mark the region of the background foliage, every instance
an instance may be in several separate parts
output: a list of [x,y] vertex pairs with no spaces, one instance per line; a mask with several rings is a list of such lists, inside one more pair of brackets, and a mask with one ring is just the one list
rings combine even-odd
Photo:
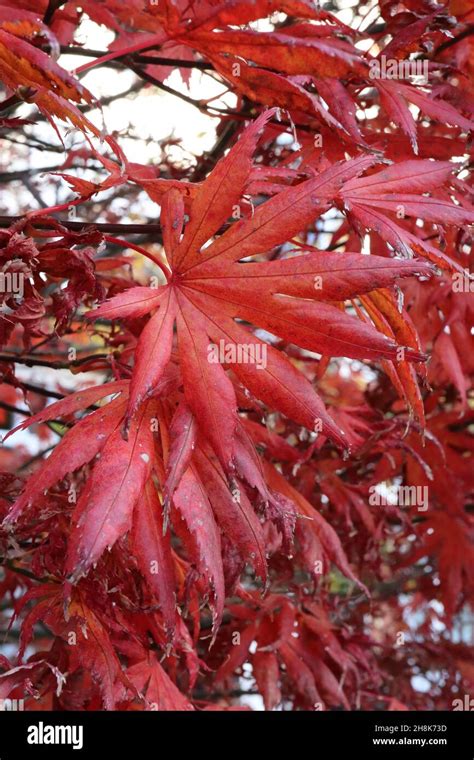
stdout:
[[[5,634],[0,663],[0,698],[24,698],[27,709],[403,709],[452,709],[472,691],[471,612],[473,591],[472,440],[473,311],[471,265],[474,12],[471,0],[437,3],[427,0],[326,3],[322,9],[308,0],[96,1],[0,1],[0,138],[2,146],[0,364],[2,427],[18,431],[0,449],[0,623]],[[381,61],[422,63],[426,77],[377,75]],[[222,345],[228,353],[217,363],[209,362],[209,348]]]

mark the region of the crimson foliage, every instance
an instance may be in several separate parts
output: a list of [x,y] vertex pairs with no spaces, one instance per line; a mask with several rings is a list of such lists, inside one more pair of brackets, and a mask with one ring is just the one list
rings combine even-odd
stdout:
[[[323,10],[308,0],[166,0],[0,2],[0,76],[5,92],[0,108],[0,139],[15,162],[28,151],[29,169],[4,173],[5,183],[22,181],[37,200],[32,156],[36,150],[68,153],[49,172],[42,188],[63,200],[12,216],[5,202],[0,241],[2,296],[0,407],[24,417],[12,432],[28,428],[50,456],[36,456],[7,436],[1,456],[0,540],[2,613],[19,647],[8,645],[0,659],[0,697],[25,698],[29,709],[227,709],[246,706],[241,694],[258,694],[266,709],[448,709],[473,686],[474,664],[463,624],[473,598],[472,451],[473,300],[470,273],[474,216],[470,132],[474,126],[472,1],[380,0],[369,16],[344,24],[338,3]],[[128,68],[134,80],[129,97],[145,88],[165,90],[213,118],[216,146],[190,163],[175,158],[176,140],[162,141],[162,165],[130,161],[122,137],[101,126],[100,110],[119,96],[97,98],[81,81],[85,71]],[[214,79],[231,98],[218,105],[170,88],[169,74],[177,70],[188,84],[193,68]],[[108,52],[81,48],[81,24],[86,17],[114,33]],[[89,57],[71,74],[57,59],[61,52]],[[74,392],[67,392],[61,368],[78,375]],[[50,124],[51,144],[38,136],[43,120]],[[114,200],[123,199],[127,222],[119,221]],[[151,205],[157,218],[146,218],[142,208]]]

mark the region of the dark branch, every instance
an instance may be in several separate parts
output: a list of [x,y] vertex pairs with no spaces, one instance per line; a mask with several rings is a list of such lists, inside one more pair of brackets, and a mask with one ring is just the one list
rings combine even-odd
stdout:
[[440,44],[434,51],[433,58],[435,58],[439,53],[443,52],[453,46],[465,39],[469,36],[474,35],[474,25],[470,25],[465,29],[457,36],[447,40]]
[[[215,67],[210,63],[203,61],[193,61],[148,55],[132,54],[130,57],[137,63],[147,65],[157,65],[168,66],[176,68],[182,68],[197,69],[205,71],[208,70],[214,70]],[[61,53],[94,58],[99,58],[105,56],[107,51],[101,51],[92,49],[80,48],[75,46],[63,45],[61,48]],[[128,65],[119,58],[105,62],[104,66],[114,67]]]
[[[75,221],[59,219],[57,221],[65,228],[72,231],[82,231],[86,228],[92,228],[109,233],[120,233],[121,235],[132,234],[141,234],[145,233],[152,234],[161,234],[161,225],[157,223],[129,224],[123,223],[107,223],[83,221]],[[0,228],[7,228],[25,217],[20,216],[0,216]],[[53,225],[47,220],[39,218],[37,219],[31,218],[30,223],[43,229],[55,229]]]
[[7,403],[3,401],[0,401],[0,408],[4,409],[6,411],[26,416],[31,416],[31,412],[28,410],[24,410],[12,405]]
[[[29,383],[21,381],[21,389],[29,391],[44,396],[58,399],[59,400],[65,398],[65,394],[60,393],[55,391],[48,390],[39,386]],[[5,377],[1,379],[3,383],[10,385],[13,387],[18,387],[14,382]]]
[[[132,70],[135,74],[143,80],[155,86],[159,89],[180,99],[198,109],[198,110],[211,116],[219,114],[236,116],[241,119],[245,119],[246,115],[239,112],[235,112],[228,109],[222,109],[194,99],[170,87],[154,77],[134,63],[132,59],[128,59],[128,68]],[[216,114],[212,114],[213,110]]]
[[107,360],[112,354],[92,354],[78,359],[65,361],[57,360],[51,360],[41,359],[38,355],[23,356],[19,354],[13,354],[2,353],[0,356],[0,362],[17,363],[32,367],[40,366],[49,367],[56,369],[69,369],[73,367],[81,366],[89,361],[101,359]]
[[62,6],[66,4],[67,0],[49,0],[48,6],[43,19],[44,24],[49,25],[53,19],[55,12]]

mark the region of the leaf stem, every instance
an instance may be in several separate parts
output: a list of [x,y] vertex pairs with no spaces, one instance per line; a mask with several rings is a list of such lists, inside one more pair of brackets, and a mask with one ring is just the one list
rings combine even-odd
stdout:
[[168,267],[167,267],[157,258],[151,253],[142,247],[128,241],[108,235],[104,235],[104,240],[110,243],[132,249],[142,254],[158,266],[165,276],[168,282],[171,273]]
[[145,41],[143,40],[127,47],[110,52],[84,64],[76,69],[74,73],[78,74],[96,67],[109,61],[129,55],[151,47],[160,46],[169,39],[168,35],[162,31],[149,38]]

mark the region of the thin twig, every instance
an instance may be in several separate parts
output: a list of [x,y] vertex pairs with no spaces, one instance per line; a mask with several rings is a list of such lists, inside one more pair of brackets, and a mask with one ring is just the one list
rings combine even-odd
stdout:
[[[48,398],[55,398],[59,400],[65,398],[65,394],[54,391],[49,390],[33,384],[25,382],[21,382],[21,389],[29,391],[44,396]],[[2,377],[2,383],[7,384],[13,387],[18,387],[13,381],[8,379],[9,378]],[[14,361],[12,359],[12,364]]]
[[26,416],[31,416],[31,412],[28,410],[24,410],[17,407],[13,405],[7,403],[3,401],[0,401],[0,408],[4,409],[6,411]]
[[17,363],[23,364],[30,367],[40,366],[51,367],[55,369],[68,369],[80,366],[91,360],[104,359],[108,359],[112,354],[91,354],[85,357],[73,360],[65,361],[46,360],[34,355],[32,356],[22,356],[19,354],[8,354],[4,353],[0,355],[0,362]]
[[[147,55],[134,54],[130,57],[139,64],[168,66],[176,68],[184,68],[204,70],[215,70],[214,64],[204,61],[194,61]],[[63,45],[60,53],[96,58],[102,57],[106,55],[106,51],[102,51],[76,47],[75,46]],[[111,61],[107,61],[102,65],[113,67],[120,65],[127,66],[120,57]]]
[[0,558],[0,564],[12,571],[39,582],[50,582],[51,580],[48,576],[42,577],[37,576],[30,571],[23,568],[20,568],[14,565],[13,561],[5,558]]
[[167,282],[172,272],[157,258],[150,252],[140,246],[109,235],[105,235],[104,240],[112,244],[126,248],[129,248],[134,250],[141,254],[150,260],[157,266],[158,266],[165,276]]
[[55,12],[62,6],[66,4],[67,0],[49,0],[48,6],[43,19],[43,24],[50,25],[53,19]]
[[56,444],[53,444],[46,448],[42,450],[32,457],[18,468],[18,472],[28,469],[32,464],[40,459],[45,455],[51,451],[56,447]]
[[[145,81],[155,86],[159,89],[180,99],[204,113],[210,116],[222,114],[226,116],[234,116],[242,118],[242,114],[228,109],[223,109],[210,105],[206,105],[202,102],[194,99],[170,87],[154,77],[134,63],[132,59],[127,59],[128,68],[132,70],[135,74]],[[216,114],[210,113],[215,110]]]
[[432,58],[436,58],[438,54],[453,46],[457,44],[468,37],[474,35],[474,25],[470,25],[459,34],[455,37],[449,39],[440,44],[435,50],[433,54]]
[[[118,224],[84,221],[72,221],[68,219],[55,219],[65,228],[72,231],[82,231],[86,228],[96,229],[103,232],[124,234],[140,234],[147,233],[155,235],[161,233],[161,225],[157,223],[129,224],[123,223]],[[0,217],[0,228],[6,228],[25,218],[22,216],[13,216],[5,215]],[[30,223],[43,229],[55,229],[54,225],[48,220],[39,218],[30,219]]]

